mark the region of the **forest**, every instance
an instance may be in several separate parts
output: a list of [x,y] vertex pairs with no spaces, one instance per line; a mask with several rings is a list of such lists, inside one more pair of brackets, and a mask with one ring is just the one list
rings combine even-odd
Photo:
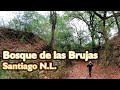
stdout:
[[[120,11],[7,11],[5,12],[9,13],[3,17],[1,16],[0,19],[0,79],[120,79]],[[62,52],[67,53],[68,51],[83,52],[87,50],[90,52],[95,52],[99,53],[99,58],[96,60],[92,60],[93,64],[94,64],[93,68],[92,77],[89,77],[88,75],[87,64],[89,63],[82,60],[68,60],[70,59],[62,60],[52,60],[54,64],[58,66],[58,68],[56,71],[36,70],[32,72],[22,71],[18,71],[4,70],[1,68],[2,66],[2,62],[5,60],[2,60],[2,51],[4,50],[8,50],[12,52],[36,52],[38,53],[43,51],[52,52],[54,49],[58,52]],[[42,60],[29,60],[25,62],[27,63],[31,63],[32,62],[37,63]],[[8,61],[12,63],[19,62],[19,60],[15,61],[11,60]],[[9,17],[12,16],[11,20],[5,19]],[[1,14],[6,11],[1,11],[0,11],[0,15]],[[12,15],[9,14],[11,13],[12,13]]]

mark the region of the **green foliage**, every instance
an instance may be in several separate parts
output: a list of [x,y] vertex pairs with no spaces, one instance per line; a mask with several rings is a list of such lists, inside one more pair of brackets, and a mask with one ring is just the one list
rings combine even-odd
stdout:
[[[61,79],[65,77],[68,73],[67,68],[63,67],[65,66],[65,62],[63,61],[54,61],[53,63],[57,66],[58,66],[60,67],[56,70],[58,71],[49,71],[51,72],[47,71],[41,70],[43,71],[39,70],[37,70],[30,72],[20,70],[16,71],[18,70],[15,71],[11,70],[3,70],[1,69],[2,65],[1,67],[1,60],[0,62],[0,79],[47,79],[45,77],[51,78],[52,79],[56,79],[54,78],[58,79],[61,78]],[[31,63],[30,59],[29,61],[25,62],[27,63]]]
[[73,28],[70,27],[68,21],[67,22],[68,18],[65,16],[61,16],[63,17],[58,17],[58,21],[56,29],[56,34],[55,32],[56,37],[55,35],[56,41],[56,48],[59,48],[60,51],[64,51],[65,52],[73,48],[70,47],[73,45],[73,40],[74,42],[73,37]]
[[87,44],[86,44],[84,48],[84,49],[88,50],[92,48],[92,42],[91,42]]
[[21,39],[19,40],[22,42],[26,42],[26,35],[22,35]]
[[[105,46],[104,46],[107,52],[108,49],[110,49],[110,42],[106,42],[106,44],[105,43],[105,39],[110,37],[111,31],[112,28],[116,26],[116,24],[113,17],[105,20],[105,28],[104,25],[103,20],[96,15],[95,16],[94,11],[65,11],[64,15],[60,16],[61,15],[57,15],[57,20],[55,34],[55,49],[60,52],[67,52],[70,50],[72,50],[80,52],[86,50],[90,50],[94,47],[92,46],[97,46],[99,43],[99,39],[101,43],[106,45]],[[10,21],[8,26],[16,30],[20,30],[26,32],[31,32],[37,35],[41,38],[45,40],[49,43],[51,38],[51,26],[49,14],[48,16],[44,16],[35,11],[21,11],[15,18]],[[12,78],[16,79],[33,78],[41,78],[45,77],[44,72],[36,71],[29,73],[25,71],[5,71],[1,69],[0,70],[0,78]],[[76,19],[85,23],[87,28],[86,30],[82,29],[82,24],[77,28],[75,28],[77,25],[72,26],[70,23],[73,19]],[[52,78],[58,78],[62,75],[64,75],[64,72],[67,73],[62,69],[61,68],[55,72],[57,74],[52,76],[50,77]],[[27,35],[25,32],[20,38],[20,39],[22,42],[26,42],[28,39]],[[31,50],[29,49],[33,47],[29,47],[25,49],[24,50],[19,48],[20,49],[16,49],[16,51],[26,51],[24,52]],[[99,15],[103,16],[105,11],[96,11]],[[29,60],[25,63],[31,63],[34,61],[30,60],[29,62]],[[120,17],[118,17],[118,21],[120,24]],[[60,63],[60,65],[59,66],[63,64],[59,62],[56,63]],[[107,53],[106,56],[107,58]],[[107,12],[109,12],[108,10]],[[1,65],[1,61],[0,63]],[[64,67],[64,64],[63,65]]]
[[[27,32],[32,32],[38,35],[42,38],[46,40],[50,40],[48,38],[50,31],[51,27],[50,29],[49,18],[47,17],[45,17],[38,13],[39,12],[31,11],[24,11],[24,13],[19,15],[9,22],[9,27],[10,27],[16,30],[21,30]],[[24,37],[23,35],[22,40]]]
[[[103,21],[96,15],[95,16],[93,11],[65,11],[63,15],[61,17],[58,13],[56,29],[55,34],[55,49],[59,49],[58,50],[67,52],[69,50],[75,50],[79,51],[87,47],[89,47],[89,42],[90,44],[91,42],[90,47],[91,49],[91,44],[93,45],[97,45],[99,43],[98,41],[101,37],[101,42],[104,42],[105,40],[105,36],[107,37],[111,36],[111,29],[116,26],[115,25],[114,18],[110,18],[106,20],[106,25],[104,29],[103,25]],[[18,14],[14,19],[9,22],[9,26],[18,30],[29,31],[27,32],[32,32],[38,35],[43,39],[48,41],[48,43],[50,42],[51,34],[51,25],[49,21],[49,14],[48,16],[44,16],[35,11],[24,11],[23,14]],[[77,32],[76,31],[76,29],[72,26],[70,24],[71,20],[73,20],[75,18],[79,21],[83,20],[82,21],[87,24],[88,30],[82,30],[81,28],[77,29]],[[26,36],[23,35],[20,40],[24,42],[26,40]],[[104,11],[95,11],[102,16],[104,15]],[[94,15],[93,21],[91,23],[91,15]],[[93,23],[93,26],[89,25],[92,23]],[[91,38],[93,35],[93,41]],[[110,13],[108,10],[107,13]],[[118,21],[120,20],[118,17]],[[87,44],[88,42],[88,46],[86,46]],[[77,34],[76,36],[75,33],[77,33]]]

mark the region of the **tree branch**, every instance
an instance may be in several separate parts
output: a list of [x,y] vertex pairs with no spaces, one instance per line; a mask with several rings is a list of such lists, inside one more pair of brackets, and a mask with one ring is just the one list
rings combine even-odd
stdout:
[[113,18],[115,14],[116,17],[119,17],[120,16],[120,12],[118,12],[113,15],[111,15],[105,18],[100,15],[100,14],[95,11],[93,11],[95,15],[96,15],[101,19],[103,20],[104,18],[105,20],[111,18],[112,16]]
[[101,17],[103,16],[101,15],[95,11],[93,11],[95,15],[96,15],[101,19],[103,20],[105,18]]
[[112,17],[114,17],[114,15],[117,17],[119,17],[120,15],[119,11],[118,13],[113,13],[115,14],[107,17],[105,18],[108,19]]

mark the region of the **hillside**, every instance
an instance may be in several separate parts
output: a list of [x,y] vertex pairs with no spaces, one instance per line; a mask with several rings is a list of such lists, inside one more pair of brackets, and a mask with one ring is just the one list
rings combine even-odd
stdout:
[[2,57],[2,50],[8,50],[12,52],[40,52],[42,49],[47,43],[46,41],[40,38],[36,35],[32,34],[34,33],[29,32],[25,32],[11,29],[7,28],[0,28],[0,57]]
[[120,66],[120,36],[117,35],[115,36],[110,40],[109,39],[109,44],[107,52],[106,53],[104,49],[101,49],[99,52],[99,58],[98,63],[105,66],[114,65],[118,66],[119,68]]
[[[56,79],[60,78],[64,78],[65,75],[67,75],[67,72],[65,67],[62,66],[64,66],[64,62],[56,61],[53,62],[54,64],[59,66],[59,68],[55,71],[36,70],[32,72],[22,71],[12,71],[6,70],[6,71],[1,69],[2,55],[2,51],[5,50],[9,50],[11,52],[35,52],[37,53],[42,52],[43,48],[47,46],[47,42],[46,41],[42,39],[38,36],[30,32],[25,32],[17,30],[15,30],[7,28],[0,28],[0,79],[31,79],[29,78],[35,79],[39,79],[58,78]],[[39,59],[36,60],[35,59],[33,63],[37,63],[41,60]],[[15,60],[15,63],[20,61]],[[14,60],[11,61],[14,62]]]

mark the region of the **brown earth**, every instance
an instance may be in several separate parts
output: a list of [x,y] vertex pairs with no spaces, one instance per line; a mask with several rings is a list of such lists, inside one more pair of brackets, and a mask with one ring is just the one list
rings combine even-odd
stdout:
[[[46,47],[47,42],[44,40],[40,38],[36,35],[32,34],[34,33],[25,32],[27,33],[20,31],[18,31],[6,28],[0,28],[0,59],[2,56],[2,51],[5,50],[9,50],[11,52],[34,52],[38,53],[41,52],[42,49],[45,45]],[[26,40],[24,41],[22,41],[22,35],[26,35]]]
[[[47,45],[47,41],[46,41],[42,39],[36,35],[30,32],[25,32],[17,30],[15,30],[7,28],[1,28],[0,26],[0,64],[3,60],[2,59],[2,51],[5,50],[9,50],[11,52],[35,52],[39,54]],[[5,71],[2,71],[1,66],[0,68],[0,72],[2,72],[4,73],[0,73],[0,78],[5,79],[3,78],[7,79],[11,79],[14,78],[12,79],[23,78],[44,79],[56,79],[63,78],[66,74],[67,76],[66,68],[62,68],[62,66],[64,63],[65,62],[56,61],[52,62],[56,65],[60,66],[59,67],[56,71],[52,71],[38,70],[31,72],[24,71],[20,71],[14,72],[16,71],[11,72],[11,70],[9,73],[8,69],[5,73]],[[34,60],[34,63],[39,63],[40,59],[36,59],[38,60]],[[15,60],[15,63],[20,62],[22,61],[19,60]],[[25,36],[24,38],[22,37]],[[12,62],[14,61],[13,59]],[[9,61],[10,63],[10,60]]]
[[[101,66],[96,63],[96,61],[94,61],[94,65],[92,73],[92,77],[89,77],[88,75],[88,71],[86,65],[87,67],[88,62],[82,61],[73,61],[73,66],[68,68],[69,74],[68,72],[68,77],[65,78],[70,79],[120,79],[120,68],[116,65],[120,64],[119,62],[120,60],[120,37],[118,36],[117,36],[112,39],[111,40],[112,44],[113,42],[113,55],[115,56],[114,59],[115,59],[117,64],[115,65],[111,65],[107,67]],[[40,38],[38,36],[28,32],[27,33],[21,32],[23,31],[18,31],[6,28],[0,28],[0,58],[2,58],[2,51],[4,50],[8,50],[12,52],[37,52],[39,53],[47,44],[47,42]],[[26,42],[23,42],[21,39],[23,34],[26,34],[27,38],[26,37]],[[62,74],[64,77],[64,72],[61,70],[60,70]],[[104,57],[100,58],[100,59],[104,60]]]
[[110,66],[106,67],[98,65],[95,60],[94,63],[93,61],[94,65],[92,71],[92,77],[89,77],[88,73],[88,69],[87,66],[88,62],[82,61],[74,61],[73,64],[73,66],[69,68],[69,74],[67,78],[68,79],[120,79],[120,68],[119,68],[116,66]]
[[[75,61],[73,62],[73,66],[67,69],[71,70],[70,71],[69,74],[67,78],[70,79],[120,79],[120,36],[117,35],[115,36],[109,41],[110,43],[110,47],[107,55],[104,49],[101,49],[99,52],[99,59],[96,61],[94,61],[94,66],[92,72],[92,77],[89,77],[88,73],[88,69],[87,66],[88,62],[82,61]],[[107,61],[106,59],[107,56]]]

